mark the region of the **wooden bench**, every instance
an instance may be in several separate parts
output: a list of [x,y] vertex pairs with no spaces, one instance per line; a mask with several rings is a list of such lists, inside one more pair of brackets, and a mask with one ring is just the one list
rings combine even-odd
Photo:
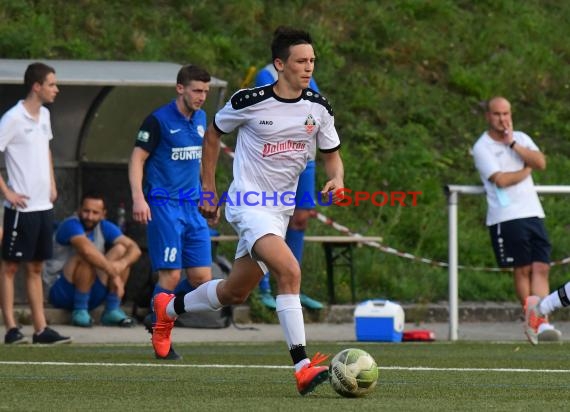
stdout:
[[[329,299],[329,304],[336,304],[334,280],[334,267],[345,266],[349,268],[351,287],[351,295],[352,303],[356,304],[355,277],[353,262],[353,247],[362,245],[369,242],[381,242],[383,237],[377,237],[335,236],[304,236],[305,242],[317,242],[322,244],[324,249],[325,255],[327,278],[327,284]],[[218,242],[237,241],[238,237],[235,235],[220,235],[211,237],[212,242]]]

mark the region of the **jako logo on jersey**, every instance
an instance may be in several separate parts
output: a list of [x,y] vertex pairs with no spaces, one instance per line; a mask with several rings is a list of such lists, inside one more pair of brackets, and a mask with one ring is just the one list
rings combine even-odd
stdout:
[[305,129],[307,133],[308,134],[312,134],[316,123],[313,117],[309,114],[304,124],[305,125]]
[[202,155],[202,146],[187,146],[189,147],[172,148],[171,159],[176,161],[179,160],[192,160],[201,159]]
[[262,125],[273,125],[273,121],[269,120],[260,120],[259,124]]
[[291,140],[287,140],[287,141],[274,144],[264,144],[262,153],[263,157],[267,157],[282,153],[294,151],[305,151],[307,146],[305,142],[298,142]]

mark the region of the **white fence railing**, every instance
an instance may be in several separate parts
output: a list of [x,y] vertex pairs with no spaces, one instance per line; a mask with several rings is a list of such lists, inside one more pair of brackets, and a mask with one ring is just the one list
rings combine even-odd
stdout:
[[[445,189],[448,201],[448,242],[449,264],[448,268],[449,276],[448,284],[449,292],[449,339],[455,342],[458,338],[458,241],[458,232],[457,215],[459,194],[474,195],[480,195],[485,193],[483,186],[446,185]],[[570,194],[570,186],[535,186],[538,194]]]

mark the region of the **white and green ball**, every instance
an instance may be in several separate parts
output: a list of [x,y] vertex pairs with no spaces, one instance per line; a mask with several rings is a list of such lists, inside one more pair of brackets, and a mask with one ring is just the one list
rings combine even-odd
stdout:
[[329,378],[332,388],[339,394],[345,397],[359,397],[364,396],[371,392],[377,384],[378,376],[378,369],[376,361],[370,354],[363,350],[355,348],[351,348],[343,350],[335,355],[331,361],[329,369]]

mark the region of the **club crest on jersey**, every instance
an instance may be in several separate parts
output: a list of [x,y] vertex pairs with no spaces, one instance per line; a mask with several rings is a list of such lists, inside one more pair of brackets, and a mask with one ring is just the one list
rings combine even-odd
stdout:
[[197,127],[197,131],[199,135],[203,138],[205,134],[205,130],[203,126],[202,125],[198,125]]
[[304,123],[305,127],[305,129],[307,134],[312,134],[314,130],[316,123],[314,119],[310,113]]
[[142,130],[140,130],[137,136],[137,140],[142,142],[145,143],[149,141],[150,134],[146,131]]

